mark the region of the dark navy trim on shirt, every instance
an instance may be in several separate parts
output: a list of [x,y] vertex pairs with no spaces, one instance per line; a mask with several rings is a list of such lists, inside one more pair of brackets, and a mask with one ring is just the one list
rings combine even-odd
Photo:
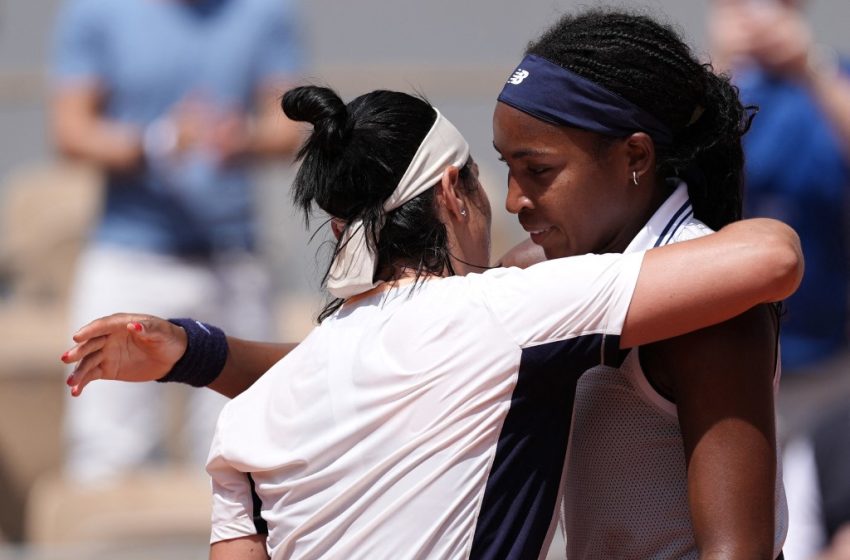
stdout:
[[260,498],[255,489],[255,483],[251,474],[250,473],[246,473],[249,483],[253,509],[252,514],[252,520],[257,534],[261,534],[268,535],[268,526],[266,520],[261,516],[262,507],[262,503]]
[[689,209],[678,221],[671,230],[662,244],[665,245],[671,242],[676,234],[677,234],[687,220],[693,216],[693,210]]
[[555,511],[570,431],[576,385],[583,372],[605,361],[607,365],[614,367],[621,365],[626,353],[619,350],[619,336],[593,334],[523,349],[516,386],[500,435],[493,464],[490,471],[475,531],[470,558],[503,560],[537,558],[542,548]]
[[691,208],[690,200],[687,200],[671,218],[659,236],[659,237],[654,246],[654,247],[658,247],[665,243],[666,243],[665,238],[668,234],[672,235],[689,215],[685,215],[677,224],[677,220]]

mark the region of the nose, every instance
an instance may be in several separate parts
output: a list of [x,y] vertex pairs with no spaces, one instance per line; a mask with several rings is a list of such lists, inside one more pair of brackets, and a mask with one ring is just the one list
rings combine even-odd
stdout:
[[505,207],[508,212],[512,214],[519,214],[522,210],[533,209],[533,203],[525,193],[515,179],[509,174],[508,179],[508,186]]

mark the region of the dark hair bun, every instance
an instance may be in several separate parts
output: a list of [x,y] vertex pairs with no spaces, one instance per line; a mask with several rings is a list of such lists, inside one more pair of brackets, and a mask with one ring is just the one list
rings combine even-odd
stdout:
[[339,96],[331,89],[317,86],[301,86],[288,91],[284,94],[281,105],[286,116],[292,120],[311,123],[314,128],[313,136],[325,149],[335,147],[345,137],[348,126],[348,112],[345,104]]
[[[383,208],[384,202],[394,192],[420,145],[433,125],[437,115],[433,107],[424,99],[400,92],[378,90],[356,97],[347,104],[330,88],[304,85],[284,94],[281,105],[290,120],[313,123],[313,132],[299,151],[297,158],[300,162],[292,187],[293,202],[303,210],[308,226],[311,213],[318,208],[331,216],[348,222],[360,220],[367,242],[377,255],[376,273],[386,275],[400,266],[415,266],[418,274],[440,274],[451,268],[446,229],[440,218],[431,188],[388,214]],[[320,313],[320,321],[340,305],[338,301],[330,304]],[[333,251],[339,251],[341,246],[338,242]]]
[[329,88],[317,86],[303,86],[287,91],[282,100],[283,111],[293,120],[312,123],[315,128],[296,156],[301,163],[293,185],[293,199],[308,215],[313,204],[334,217],[350,220],[357,218],[376,223],[383,218],[383,202],[394,191],[420,144],[436,118],[435,110],[425,101],[404,93],[379,90],[360,96],[346,105],[337,93]]

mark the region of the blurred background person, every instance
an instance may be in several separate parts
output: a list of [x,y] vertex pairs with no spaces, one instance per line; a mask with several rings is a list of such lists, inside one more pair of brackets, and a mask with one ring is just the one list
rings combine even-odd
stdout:
[[[253,200],[247,164],[258,156],[289,156],[300,143],[300,130],[281,115],[278,98],[301,70],[303,56],[293,3],[279,0],[68,0],[58,15],[53,54],[50,123],[54,141],[62,155],[88,162],[104,172],[105,201],[90,242],[79,259],[71,299],[70,324],[80,324],[115,309],[135,307],[170,316],[190,316],[213,305],[219,320],[244,337],[273,338],[267,274],[257,255]],[[103,383],[82,402],[66,402],[66,472],[77,481],[101,481],[161,457],[165,414],[161,386],[125,386]],[[190,458],[202,465],[222,401],[207,390],[192,393],[184,422]]]
[[741,90],[742,101],[760,108],[744,141],[746,157],[745,203],[748,215],[777,217],[793,226],[800,236],[806,258],[806,274],[799,291],[788,300],[781,335],[784,380],[779,401],[780,428],[789,442],[784,453],[784,476],[789,508],[789,528],[785,546],[788,559],[850,558],[847,535],[835,539],[850,518],[850,439],[846,438],[850,427],[850,355],[847,332],[848,316],[850,201],[850,63],[833,49],[818,42],[803,13],[803,0],[714,0],[711,6],[708,35],[714,65],[730,73]]
[[806,277],[801,288],[787,303],[787,314],[782,333],[782,355],[785,378],[825,376],[828,370],[850,375],[847,329],[849,263],[847,235],[849,221],[848,204],[850,189],[850,65],[832,49],[817,43],[802,13],[802,0],[714,0],[710,16],[709,37],[714,65],[730,73],[741,90],[743,102],[759,106],[759,111],[744,141],[747,156],[745,202],[749,216],[773,216],[790,224],[800,234],[807,261]]

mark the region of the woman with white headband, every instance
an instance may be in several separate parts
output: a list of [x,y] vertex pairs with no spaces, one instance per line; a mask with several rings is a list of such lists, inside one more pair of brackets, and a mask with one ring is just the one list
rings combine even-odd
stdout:
[[80,343],[62,358],[82,363],[69,380],[76,393],[93,378],[177,380],[233,394],[243,390],[236,379],[264,366],[272,369],[224,408],[208,462],[214,490],[211,559],[312,558],[529,558],[542,554],[555,512],[575,384],[582,372],[596,364],[619,365],[628,347],[672,336],[724,320],[756,304],[786,297],[799,283],[803,264],[794,232],[771,220],[743,221],[705,238],[645,252],[557,259],[525,269],[488,269],[490,209],[464,138],[426,101],[402,93],[376,91],[344,104],[331,89],[303,86],[287,93],[282,103],[288,118],[314,124],[294,186],[294,201],[308,213],[316,206],[329,215],[338,241],[326,279],[334,300],[321,315],[321,323],[279,363],[287,347],[227,339],[219,329],[190,320],[165,321],[148,316],[118,315],[85,326],[75,338]]

